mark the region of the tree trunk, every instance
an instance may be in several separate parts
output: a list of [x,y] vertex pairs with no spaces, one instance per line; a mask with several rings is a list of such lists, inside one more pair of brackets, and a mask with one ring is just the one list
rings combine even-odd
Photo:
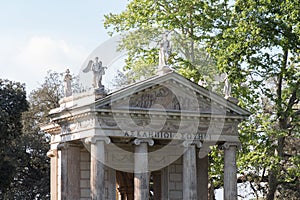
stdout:
[[[282,62],[281,72],[278,74],[277,91],[277,116],[279,120],[279,130],[283,130],[287,128],[287,119],[286,114],[283,110],[282,94],[283,80],[283,75],[286,70],[288,57],[288,50],[285,50]],[[269,178],[268,183],[269,187],[266,200],[274,200],[276,191],[277,190],[278,182],[277,177],[280,172],[280,166],[276,166],[276,168],[269,171]],[[279,137],[277,140],[277,145],[278,143],[277,149],[277,153],[280,158],[283,158],[283,154],[285,137]],[[273,153],[276,154],[276,152]]]
[[268,193],[266,199],[267,200],[274,200],[275,195],[277,188],[277,181],[276,176],[278,171],[277,170],[273,170],[268,173],[270,173],[269,176],[269,184],[268,182],[269,186]]
[[209,184],[210,182],[209,186],[208,191],[209,189],[208,195],[208,199],[211,200],[215,200],[215,196],[214,191],[215,187],[214,189],[213,181],[211,180],[209,180]]

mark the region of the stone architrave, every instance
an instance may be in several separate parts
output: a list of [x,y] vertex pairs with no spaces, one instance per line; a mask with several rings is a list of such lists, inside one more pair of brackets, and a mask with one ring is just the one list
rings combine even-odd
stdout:
[[201,149],[202,144],[201,142],[191,141],[185,141],[183,144],[185,148],[185,151],[183,157],[183,199],[196,200],[198,199],[197,190],[197,175],[196,162],[197,158],[196,153],[196,146]]
[[134,199],[137,200],[142,200],[149,199],[149,181],[148,160],[148,145],[153,146],[155,142],[151,139],[135,139],[134,142],[135,146],[134,165]]
[[90,144],[91,146],[91,168],[90,173],[91,173],[90,177],[91,177],[90,181],[91,197],[92,200],[100,200],[105,199],[105,167],[104,163],[105,159],[105,143],[110,143],[110,138],[108,137],[99,137],[95,136],[90,138],[85,139],[85,143]]
[[61,165],[61,178],[60,182],[61,188],[61,194],[59,199],[63,200],[76,199],[80,199],[80,152],[81,146],[77,144],[67,143],[60,143],[57,148],[61,151],[61,159],[60,157]]
[[239,145],[238,143],[227,142],[223,145],[224,151],[224,200],[237,200],[237,176],[236,157],[236,150]]

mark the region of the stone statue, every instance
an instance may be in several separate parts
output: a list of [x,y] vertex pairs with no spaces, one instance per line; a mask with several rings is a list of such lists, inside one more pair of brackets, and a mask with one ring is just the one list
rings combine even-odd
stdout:
[[64,93],[65,97],[71,96],[72,95],[72,91],[71,87],[72,75],[71,77],[70,72],[68,68],[65,73],[66,73],[66,74],[64,78]]
[[227,98],[231,97],[231,83],[229,81],[228,76],[229,75],[225,74],[224,83],[224,87],[223,92],[226,99],[229,99]]
[[165,33],[164,37],[161,43],[160,42],[159,58],[159,66],[167,66],[167,62],[169,58],[170,54],[170,43],[167,37],[168,37],[167,33]]
[[88,71],[93,71],[93,87],[96,88],[103,88],[104,86],[102,84],[102,77],[105,73],[105,69],[108,67],[103,67],[101,61],[98,61],[98,57],[96,57],[95,60],[95,62],[91,60],[89,62],[87,66],[83,71],[85,73],[90,72]]
[[170,54],[171,50],[170,49],[170,43],[167,37],[168,37],[168,34],[166,33],[165,32],[164,37],[160,44],[159,57],[159,63],[158,70],[158,74],[162,75],[170,72],[173,71],[168,65],[167,61],[168,61]]

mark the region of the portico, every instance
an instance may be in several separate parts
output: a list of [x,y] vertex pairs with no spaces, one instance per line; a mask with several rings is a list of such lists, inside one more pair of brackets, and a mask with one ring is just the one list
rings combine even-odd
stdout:
[[66,97],[60,101],[60,107],[52,110],[50,114],[52,122],[43,126],[43,130],[51,135],[51,148],[48,155],[51,159],[51,199],[90,199],[95,200],[101,199],[142,200],[151,198],[156,199],[208,199],[208,154],[211,146],[216,145],[221,146],[225,153],[224,170],[224,200],[237,200],[236,165],[236,151],[240,144],[238,137],[238,124],[251,114],[232,102],[188,80],[174,72],[169,72],[126,87],[107,95],[98,90],[91,91]]

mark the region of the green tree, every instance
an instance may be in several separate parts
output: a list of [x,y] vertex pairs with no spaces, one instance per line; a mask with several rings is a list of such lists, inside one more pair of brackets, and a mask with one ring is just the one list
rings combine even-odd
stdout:
[[[248,109],[254,113],[249,120],[242,124],[240,137],[243,147],[238,158],[238,166],[242,175],[238,181],[249,182],[253,191],[258,196],[261,191],[268,200],[274,199],[276,193],[279,198],[299,198],[299,159],[299,106],[299,85],[300,69],[299,65],[300,7],[299,2],[295,0],[283,1],[272,0],[252,1],[222,1],[206,0],[202,1],[132,0],[128,5],[125,11],[119,14],[110,14],[106,16],[105,26],[113,33],[118,32],[124,33],[125,37],[120,46],[129,52],[127,62],[128,69],[132,69],[131,73],[149,72],[146,66],[157,62],[157,46],[162,34],[165,30],[172,32],[172,42],[174,46],[170,62],[182,74],[188,78],[194,77],[195,82],[199,80],[203,74],[216,73],[213,63],[217,64],[219,71],[227,73],[232,84],[233,96],[240,100],[240,105]],[[210,63],[196,64],[195,57],[202,61],[201,52],[206,54],[205,48],[213,59]],[[216,174],[221,174],[221,168],[216,168],[212,176],[217,186],[222,177]],[[219,152],[214,151],[212,158],[214,162],[218,161]],[[151,42],[156,44],[153,49],[148,47]],[[150,73],[155,71],[151,68]],[[197,53],[195,49],[200,49]]]
[[17,169],[21,158],[18,152],[20,147],[18,141],[22,133],[22,127],[21,118],[22,112],[26,111],[28,107],[26,100],[26,94],[24,85],[17,82],[14,82],[7,80],[0,79],[0,143],[0,169],[1,173],[0,186],[0,197],[3,197],[9,190],[12,182],[17,173]]
[[[63,97],[63,74],[51,71],[49,71],[42,84],[36,89],[32,91],[28,97],[28,103],[29,107],[28,110],[22,113],[22,119],[20,113],[19,123],[21,128],[19,137],[15,140],[15,144],[17,144],[17,148],[14,152],[14,155],[9,155],[15,160],[15,164],[14,168],[7,168],[14,171],[6,174],[11,177],[7,183],[9,187],[1,197],[3,199],[26,199],[30,200],[35,199],[43,199],[45,200],[50,199],[50,161],[46,154],[49,149],[49,135],[45,135],[39,128],[40,124],[49,122],[48,114],[50,110],[59,106],[58,100]],[[75,84],[75,89],[78,89],[78,84]],[[77,82],[77,78],[75,77],[73,82]]]
[[268,200],[273,200],[276,196],[279,198],[300,199],[299,182],[300,169],[299,152],[295,149],[299,148],[299,131],[300,69],[299,65],[300,29],[300,2],[295,0],[285,1],[268,0],[256,1],[236,1],[233,9],[229,28],[225,29],[213,38],[210,50],[214,55],[220,68],[228,73],[235,88],[235,96],[239,97],[241,104],[247,106],[254,114],[251,119],[242,126],[241,139],[246,142],[240,155],[240,166],[246,180],[250,182],[255,193],[262,191]]
[[22,156],[17,175],[14,177],[14,181],[7,197],[10,199],[50,199],[50,161],[46,154],[49,149],[49,136],[40,131],[39,124],[49,122],[48,114],[51,109],[59,106],[58,102],[62,95],[63,88],[62,87],[62,74],[50,71],[49,71],[42,84],[36,89],[29,94],[28,101],[29,107],[28,111],[24,112],[22,116],[23,129],[23,133],[19,141]]
[[[119,14],[110,14],[106,15],[105,26],[109,30],[111,35],[117,33],[124,34],[120,44],[120,49],[127,51],[128,56],[126,60],[127,80],[122,73],[119,79],[122,82],[128,82],[128,78],[132,81],[138,80],[142,77],[147,77],[155,74],[155,69],[158,64],[158,54],[159,44],[162,40],[164,34],[168,33],[171,44],[172,52],[168,62],[177,72],[190,79],[196,82],[204,79],[208,83],[213,82],[214,76],[220,73],[216,66],[215,60],[208,54],[205,48],[206,44],[210,37],[223,28],[227,26],[230,15],[227,1],[212,1],[208,0],[200,1],[191,0],[181,1],[157,0],[134,0],[129,2],[126,10]],[[218,157],[222,155],[219,150],[215,148],[210,159],[212,160],[211,171],[211,188],[218,188],[222,186],[222,158]],[[214,198],[213,191],[210,198]]]
[[105,16],[105,27],[109,30],[109,34],[120,33],[124,35],[119,48],[127,51],[128,55],[125,69],[129,71],[128,76],[133,81],[140,79],[142,77],[148,77],[155,74],[155,68],[158,64],[158,54],[159,44],[163,38],[163,34],[169,34],[169,39],[171,40],[172,52],[168,62],[173,68],[177,69],[179,73],[183,74],[189,78],[193,78],[196,83],[202,78],[203,80],[203,74],[209,75],[216,74],[217,69],[213,59],[206,53],[203,45],[209,34],[203,34],[214,31],[212,19],[216,13],[212,13],[212,9],[217,9],[225,5],[216,1],[197,1],[193,0],[179,1],[155,0],[135,0],[129,2],[126,10],[119,14],[109,14]]

